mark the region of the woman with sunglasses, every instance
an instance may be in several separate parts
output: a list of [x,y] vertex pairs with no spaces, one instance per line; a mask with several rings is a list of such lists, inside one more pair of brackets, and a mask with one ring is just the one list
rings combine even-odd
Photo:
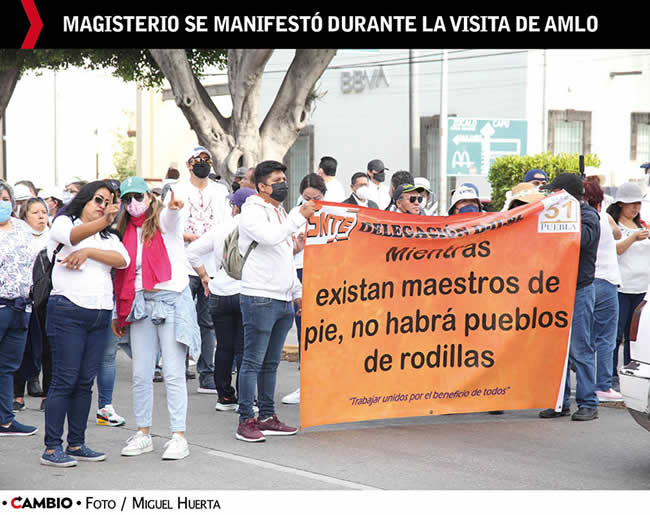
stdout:
[[[113,303],[112,268],[124,268],[129,265],[129,256],[119,239],[109,228],[119,211],[119,206],[115,204],[113,190],[103,181],[94,181],[84,186],[53,221],[48,244],[48,257],[55,260],[52,275],[52,288],[47,309],[46,332],[52,355],[52,378],[45,406],[45,441],[46,449],[41,458],[42,465],[65,467],[76,466],[77,460],[90,461],[103,461],[106,454],[92,450],[85,445],[85,434],[92,397],[92,386],[108,340]],[[68,421],[67,447],[64,453],[62,446],[62,438],[66,417]]]
[[185,375],[185,360],[189,348],[196,356],[200,347],[200,334],[186,270],[189,265],[184,254],[182,201],[175,199],[173,189],[169,194],[166,208],[151,193],[145,181],[139,177],[130,177],[121,184],[121,197],[124,209],[116,226],[130,257],[130,266],[115,273],[116,305],[117,319],[113,321],[113,332],[120,337],[129,324],[133,369],[133,396],[137,433],[129,439],[120,453],[124,456],[134,456],[153,451],[153,441],[151,435],[153,400],[153,379],[158,350],[161,352],[169,418],[172,435],[162,456],[162,460],[178,460],[189,456],[189,447],[185,437],[187,405],[187,391]]

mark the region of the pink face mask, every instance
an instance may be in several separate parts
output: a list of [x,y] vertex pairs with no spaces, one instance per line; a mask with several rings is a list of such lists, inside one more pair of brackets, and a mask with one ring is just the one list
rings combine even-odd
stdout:
[[145,200],[139,201],[132,199],[130,203],[126,207],[127,212],[133,217],[137,218],[146,212],[148,208],[147,204]]

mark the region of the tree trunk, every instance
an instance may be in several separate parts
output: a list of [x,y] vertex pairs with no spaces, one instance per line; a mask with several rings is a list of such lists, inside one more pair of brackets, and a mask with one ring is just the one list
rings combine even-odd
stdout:
[[209,148],[213,156],[213,168],[229,182],[239,166],[254,166],[262,160],[271,159],[281,161],[309,119],[314,99],[314,86],[335,55],[337,50],[298,49],[273,104],[260,127],[259,122],[259,102],[261,82],[265,66],[272,54],[273,49],[231,49],[228,55],[228,70],[229,86],[233,107],[230,119],[222,116],[197,78],[193,75],[184,50],[165,50],[151,49],[150,53],[171,85],[177,103],[197,136],[199,144]]
[[21,69],[15,68],[17,69],[8,69],[0,72],[0,118],[4,117],[5,110],[11,98],[20,75]]

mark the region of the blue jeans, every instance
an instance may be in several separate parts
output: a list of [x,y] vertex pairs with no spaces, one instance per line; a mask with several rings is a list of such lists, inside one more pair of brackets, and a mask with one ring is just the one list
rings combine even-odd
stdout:
[[63,296],[50,296],[48,307],[46,329],[52,353],[52,379],[45,405],[45,444],[48,449],[61,448],[65,420],[68,420],[68,444],[73,447],[85,444],[85,434],[92,398],[92,386],[98,371],[106,346],[111,319],[111,310],[89,309],[80,307]]
[[[9,424],[15,419],[12,411],[14,395],[13,375],[19,368],[22,361],[28,332],[28,328],[25,324],[25,313],[16,311],[8,306],[0,306],[0,424]],[[29,315],[27,315],[27,323],[29,320]]]
[[215,334],[209,308],[208,299],[205,295],[203,286],[200,277],[189,275],[189,284],[192,296],[195,299],[198,323],[200,328],[201,338],[201,353],[196,362],[196,369],[199,375],[199,381],[200,385],[209,384],[213,381],[214,372]]
[[236,396],[236,390],[232,385],[232,368],[234,362],[239,373],[241,368],[244,337],[242,317],[239,294],[228,296],[217,296],[210,293],[209,304],[215,332],[218,336],[214,362],[214,380],[219,397],[227,397],[232,398]]
[[[569,363],[573,363],[576,368],[576,403],[578,407],[596,408],[599,404],[595,389],[595,348],[591,336],[594,312],[595,292],[595,287],[593,283],[576,291],[571,329],[571,335],[569,357]],[[570,377],[570,368],[567,367],[564,396],[563,407],[570,407],[571,384]]]
[[607,391],[612,387],[613,361],[613,353],[616,346],[616,337],[618,318],[618,299],[617,286],[603,279],[594,279],[595,293],[594,317],[592,331],[592,343],[596,351],[596,391]]
[[111,330],[107,335],[107,339],[102,359],[99,368],[97,376],[98,404],[98,408],[102,408],[108,405],[112,405],[112,398],[116,375],[116,360],[118,345],[120,338],[114,335]]
[[281,360],[285,339],[294,321],[294,313],[293,302],[287,302],[269,298],[240,295],[240,305],[242,313],[244,330],[244,349],[241,370],[239,376],[239,397],[240,423],[254,416],[253,405],[256,387],[258,392],[259,414],[260,420],[274,415],[274,397],[277,373],[277,369]]
[[[295,320],[297,332],[297,337],[299,356],[298,366],[300,367],[301,349],[301,316],[295,314]],[[295,271],[297,271],[297,275],[302,285],[303,272],[304,269],[300,268]],[[294,309],[297,310],[297,306],[294,301]]]
[[645,293],[635,294],[618,293],[619,309],[619,317],[617,329],[616,346],[613,355],[613,375],[618,376],[618,353],[620,344],[623,343],[623,365],[627,364],[631,361],[630,350],[629,333],[633,313],[637,306],[641,303],[645,296]]

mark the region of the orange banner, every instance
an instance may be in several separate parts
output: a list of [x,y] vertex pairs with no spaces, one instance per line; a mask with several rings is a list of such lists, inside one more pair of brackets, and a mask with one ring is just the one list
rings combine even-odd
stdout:
[[538,202],[504,212],[436,217],[413,216],[327,202],[318,203],[319,209],[307,223],[303,278],[303,304],[301,346],[301,390],[300,427],[365,420],[498,410],[558,407],[562,403],[563,385],[575,291],[580,240],[579,202],[563,191]]

